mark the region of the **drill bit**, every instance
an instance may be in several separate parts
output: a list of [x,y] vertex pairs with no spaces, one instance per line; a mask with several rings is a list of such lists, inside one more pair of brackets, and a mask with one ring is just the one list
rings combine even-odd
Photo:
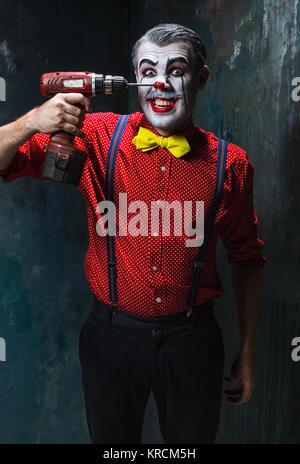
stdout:
[[154,86],[154,84],[138,83],[129,83],[126,85],[131,86]]

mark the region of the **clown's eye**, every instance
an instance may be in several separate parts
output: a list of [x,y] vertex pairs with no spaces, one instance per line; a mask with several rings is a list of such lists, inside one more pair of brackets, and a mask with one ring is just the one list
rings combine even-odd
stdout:
[[179,68],[175,68],[169,73],[172,75],[176,77],[182,76],[183,75],[183,71]]
[[155,74],[154,70],[153,70],[149,68],[149,69],[144,70],[143,72],[143,76],[147,77],[151,77],[155,76]]

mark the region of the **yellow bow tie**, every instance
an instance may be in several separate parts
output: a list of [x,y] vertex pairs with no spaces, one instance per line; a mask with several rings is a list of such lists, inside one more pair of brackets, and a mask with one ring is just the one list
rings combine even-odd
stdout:
[[190,146],[185,136],[178,134],[167,137],[158,136],[150,131],[140,126],[137,136],[132,139],[132,143],[139,149],[145,152],[155,148],[159,146],[168,150],[177,158],[179,158],[190,151]]

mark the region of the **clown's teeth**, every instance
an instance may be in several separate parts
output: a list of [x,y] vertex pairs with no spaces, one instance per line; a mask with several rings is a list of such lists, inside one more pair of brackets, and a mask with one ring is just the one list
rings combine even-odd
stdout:
[[154,105],[159,107],[170,106],[172,105],[172,102],[169,100],[163,100],[159,98],[155,98],[154,103]]

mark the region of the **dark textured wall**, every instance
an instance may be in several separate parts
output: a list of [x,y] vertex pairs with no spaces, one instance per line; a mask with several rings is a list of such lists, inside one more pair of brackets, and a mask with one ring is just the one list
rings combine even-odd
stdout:
[[[265,270],[258,331],[257,354],[257,384],[251,400],[248,404],[236,406],[223,402],[220,427],[218,437],[218,443],[300,443],[300,400],[298,394],[300,383],[300,364],[291,360],[291,339],[300,334],[299,224],[299,194],[300,104],[291,100],[291,82],[293,77],[300,76],[299,36],[300,8],[298,0],[254,0],[250,2],[225,0],[181,1],[177,0],[160,2],[149,0],[142,2],[131,0],[130,5],[130,45],[146,30],[159,23],[174,22],[182,24],[199,32],[207,46],[208,62],[212,75],[205,89],[199,94],[194,123],[244,148],[255,168],[255,207],[260,220],[259,234],[265,243],[264,253],[268,260]],[[229,271],[223,249],[220,245],[218,257],[219,267],[226,295],[217,305],[216,315],[223,329],[226,353],[226,374],[238,349],[238,338],[231,289]],[[156,420],[156,411],[152,401],[148,410],[149,416]],[[132,111],[139,107],[132,93],[129,103]]]
[[[300,363],[293,362],[290,355],[292,338],[300,335],[299,306],[299,217],[297,199],[299,195],[299,104],[291,100],[291,79],[300,74],[299,43],[299,5],[297,0],[255,0],[251,2],[223,0],[181,1],[145,1],[129,0],[129,13],[126,2],[94,2],[92,9],[84,11],[70,2],[53,2],[42,10],[39,2],[14,2],[12,10],[0,1],[0,75],[7,80],[7,102],[0,104],[0,124],[4,124],[42,101],[38,86],[40,73],[60,69],[85,69],[127,75],[129,63],[127,36],[131,45],[148,28],[162,22],[177,22],[192,28],[201,34],[208,50],[208,63],[213,75],[199,96],[194,123],[245,148],[255,169],[255,205],[260,221],[259,234],[265,242],[265,254],[269,262],[265,268],[257,344],[257,385],[251,401],[247,405],[233,406],[223,402],[218,443],[300,443],[300,402],[298,395],[300,376]],[[0,334],[7,340],[7,363],[0,363],[0,443],[81,443],[89,441],[85,421],[77,349],[79,327],[89,310],[92,298],[83,273],[83,262],[87,241],[85,204],[72,187],[27,179],[20,179],[0,187]],[[228,269],[224,249],[219,246],[218,263],[226,295],[217,304],[216,314],[223,330],[226,352],[226,374],[238,349],[238,338]],[[146,410],[143,439],[146,443],[162,442],[152,396]],[[127,96],[98,98],[94,110],[127,111]],[[136,90],[129,91],[129,111],[137,110]]]
[[[89,437],[86,426],[78,353],[78,337],[81,324],[89,312],[92,298],[83,270],[84,256],[88,245],[87,224],[85,203],[79,192],[71,186],[22,177],[8,184],[0,184],[0,335],[7,340],[7,362],[0,362],[0,443],[89,443]],[[83,70],[127,75],[128,64],[127,55],[127,1],[78,3],[69,1],[52,1],[50,5],[37,1],[17,1],[11,5],[0,0],[0,75],[7,80],[7,102],[0,102],[0,125],[7,123],[45,100],[40,94],[39,82],[41,73],[59,70]],[[120,96],[102,97],[93,100],[93,110],[98,111],[113,111],[122,113],[127,111],[127,94]],[[112,23],[117,33],[112,34]]]

